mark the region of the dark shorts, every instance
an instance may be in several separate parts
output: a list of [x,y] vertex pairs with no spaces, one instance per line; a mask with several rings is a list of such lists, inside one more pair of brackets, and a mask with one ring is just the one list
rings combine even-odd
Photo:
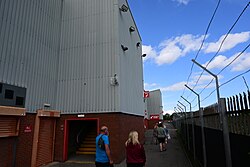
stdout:
[[95,162],[96,167],[111,167],[109,162],[105,163],[97,162]]
[[165,143],[165,137],[163,138],[158,138],[159,143]]

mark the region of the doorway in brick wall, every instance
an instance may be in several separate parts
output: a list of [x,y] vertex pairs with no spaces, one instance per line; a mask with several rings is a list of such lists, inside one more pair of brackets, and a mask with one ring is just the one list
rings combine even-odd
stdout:
[[65,124],[66,130],[65,128],[64,143],[64,161],[76,162],[83,163],[94,163],[95,161],[95,139],[98,133],[98,123],[99,123],[98,119],[93,118],[76,118],[72,119],[69,119],[65,120]]

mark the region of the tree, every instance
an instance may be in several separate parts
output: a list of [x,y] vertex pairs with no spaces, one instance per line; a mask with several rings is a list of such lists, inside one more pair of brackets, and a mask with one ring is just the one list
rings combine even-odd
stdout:
[[172,120],[172,115],[171,115],[167,113],[163,116],[164,121],[165,120]]

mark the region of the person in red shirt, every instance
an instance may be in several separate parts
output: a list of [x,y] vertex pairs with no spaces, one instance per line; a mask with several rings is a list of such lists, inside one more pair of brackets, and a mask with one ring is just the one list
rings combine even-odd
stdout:
[[126,153],[126,159],[127,167],[141,167],[145,166],[146,158],[145,151],[143,145],[141,144],[140,143],[138,139],[138,132],[136,131],[132,131],[129,133],[129,137],[128,139],[125,143]]

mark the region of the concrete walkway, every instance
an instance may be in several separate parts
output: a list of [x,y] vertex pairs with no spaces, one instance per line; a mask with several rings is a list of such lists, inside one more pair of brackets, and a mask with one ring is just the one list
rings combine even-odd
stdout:
[[[151,143],[152,139],[152,130],[148,130],[145,132],[145,136],[146,140],[144,147],[145,147],[147,162],[146,163],[146,167],[192,167],[192,166],[180,144],[178,140],[177,141],[176,131],[171,124],[166,124],[166,125],[169,130],[169,131],[171,138],[168,143],[167,146],[167,150],[163,152],[159,152],[159,145],[155,145]],[[60,163],[54,162],[50,164],[45,167],[95,167],[95,165],[93,164],[76,163],[70,162]],[[113,165],[116,167],[126,167],[126,164],[125,159],[122,163]]]

